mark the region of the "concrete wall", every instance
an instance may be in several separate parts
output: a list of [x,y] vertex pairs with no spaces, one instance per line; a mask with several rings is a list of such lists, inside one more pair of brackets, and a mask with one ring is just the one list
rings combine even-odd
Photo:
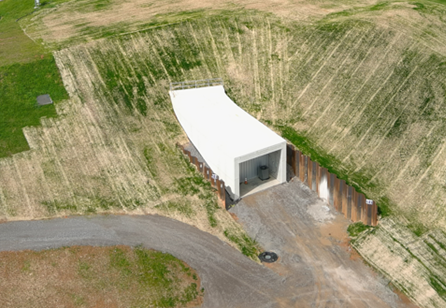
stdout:
[[[277,179],[278,177],[281,160],[281,151],[275,151],[275,152],[268,154],[269,170],[270,176]],[[286,164],[283,165],[286,167]]]
[[258,176],[258,170],[259,166],[264,165],[269,165],[269,159],[268,154],[267,154],[244,162],[240,163],[240,183],[242,183],[245,179],[249,180]]
[[233,189],[231,197],[235,200],[240,198],[240,183],[244,181],[244,179],[240,177],[240,164],[244,162],[264,155],[268,155],[277,152],[279,153],[268,157],[272,159],[278,160],[277,165],[277,175],[275,178],[281,183],[285,183],[287,180],[286,174],[287,170],[287,145],[285,141],[265,148],[249,154],[236,158],[234,166],[235,169],[233,175],[236,178],[227,177],[229,178],[224,178],[228,186]]
[[286,141],[269,128],[234,103],[226,94],[223,85],[197,88],[191,88],[169,91],[174,111],[178,121],[189,138],[209,166],[224,180],[234,199],[240,198],[240,183],[245,179],[240,177],[240,163],[283,149],[283,164],[281,158],[277,178],[280,183],[286,182]]
[[278,174],[280,166],[280,162],[281,152],[280,150],[274,152],[260,156],[244,162],[240,163],[239,172],[240,170],[240,183],[243,183],[245,179],[249,180],[258,177],[258,167],[264,165],[268,166],[270,176],[277,179]]
[[[362,193],[358,193],[353,187],[346,184],[344,180],[338,179],[335,174],[330,173],[327,169],[322,167],[317,163],[312,161],[309,157],[304,155],[292,145],[287,145],[286,150],[278,151],[268,154],[271,155],[269,159],[277,159],[281,162],[277,165],[286,164],[290,165],[296,177],[311,189],[315,191],[319,197],[325,199],[329,205],[333,207],[347,218],[355,222],[362,222],[367,225],[376,226],[378,222],[377,215],[377,206],[375,201],[367,199]],[[225,182],[207,166],[196,157],[191,154],[191,152],[178,145],[187,156],[190,162],[196,166],[198,171],[207,179],[216,190],[217,195],[223,207],[226,207],[226,199]],[[283,176],[281,169],[285,169],[279,167],[277,171],[277,177]]]
[[374,200],[367,199],[362,193],[358,193],[353,187],[346,184],[344,180],[338,179],[335,174],[329,173],[327,169],[322,167],[316,162],[311,161],[309,157],[304,155],[292,145],[287,144],[287,164],[291,166],[293,171],[297,178],[317,193],[319,197],[325,199],[329,205],[333,206],[338,212],[342,213],[346,218],[350,219],[354,222],[362,222],[367,225],[376,226],[378,222],[377,217],[377,206]]

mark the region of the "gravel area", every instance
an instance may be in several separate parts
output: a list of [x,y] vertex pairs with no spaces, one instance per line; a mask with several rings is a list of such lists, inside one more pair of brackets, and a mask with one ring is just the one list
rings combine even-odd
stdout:
[[348,244],[348,238],[346,230],[349,222],[340,214],[335,212],[333,208],[328,207],[314,192],[297,180],[290,182],[244,198],[230,210],[238,219],[250,236],[256,240],[265,250],[274,252],[279,255],[279,260],[267,266],[283,277],[282,290],[287,290],[288,297],[279,299],[284,307],[413,307],[405,303],[388,287],[388,281],[381,277],[366,266],[356,253]]
[[169,253],[185,261],[199,273],[205,292],[203,307],[257,307],[407,307],[386,285],[387,281],[378,277],[359,260],[354,260],[344,241],[347,221],[341,216],[324,207],[312,192],[298,182],[291,182],[245,198],[231,209],[250,235],[258,241],[265,250],[276,252],[280,257],[276,263],[262,265],[255,263],[227,244],[217,238],[194,227],[169,218],[158,216],[103,216],[75,217],[48,220],[11,222],[0,224],[0,251],[31,249],[37,250],[74,245],[139,245]]
[[63,219],[32,221],[11,222],[0,224],[0,251],[31,249],[38,250],[63,246],[80,245],[136,245],[141,244],[145,247],[169,253],[186,262],[199,273],[201,280],[201,285],[205,290],[204,302],[202,306],[211,308],[222,307],[279,307],[275,297],[285,295],[281,288],[283,277],[271,270],[250,260],[239,252],[216,237],[191,226],[169,218],[158,216],[110,216],[74,217]]

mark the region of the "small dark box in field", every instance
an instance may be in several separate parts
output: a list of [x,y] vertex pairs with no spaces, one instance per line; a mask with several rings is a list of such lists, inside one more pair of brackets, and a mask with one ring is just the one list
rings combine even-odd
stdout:
[[41,106],[51,104],[53,104],[53,102],[49,95],[48,94],[44,94],[37,97],[37,106]]

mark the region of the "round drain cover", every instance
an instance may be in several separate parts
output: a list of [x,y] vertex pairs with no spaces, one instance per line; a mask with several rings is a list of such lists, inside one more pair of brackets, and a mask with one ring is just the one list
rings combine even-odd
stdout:
[[263,262],[271,263],[277,261],[278,257],[276,253],[272,252],[263,252],[259,255],[259,259]]

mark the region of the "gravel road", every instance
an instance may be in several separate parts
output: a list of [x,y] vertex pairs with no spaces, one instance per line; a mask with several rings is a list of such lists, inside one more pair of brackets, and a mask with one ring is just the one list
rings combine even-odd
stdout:
[[63,219],[12,222],[0,224],[0,251],[31,249],[37,250],[74,245],[135,245],[142,244],[146,247],[169,253],[183,260],[199,272],[205,292],[203,307],[219,308],[232,307],[389,307],[404,307],[398,297],[385,286],[385,282],[373,276],[372,272],[359,261],[350,261],[348,252],[332,239],[322,234],[321,228],[326,224],[336,225],[337,216],[326,211],[306,188],[292,182],[246,198],[233,209],[246,229],[263,247],[277,252],[280,257],[277,263],[266,266],[257,264],[217,238],[194,227],[169,218],[158,216],[112,216],[74,217]]
[[160,216],[97,216],[95,217],[75,217],[63,219],[12,222],[0,224],[0,251],[5,251],[29,249],[39,250],[63,246],[80,245],[135,245],[142,244],[146,247],[169,253],[184,261],[197,270],[202,280],[202,286],[205,290],[205,295],[203,307],[277,307],[274,289],[280,289],[283,278],[271,270],[252,261],[227,244],[215,237],[196,228],[172,219]]

